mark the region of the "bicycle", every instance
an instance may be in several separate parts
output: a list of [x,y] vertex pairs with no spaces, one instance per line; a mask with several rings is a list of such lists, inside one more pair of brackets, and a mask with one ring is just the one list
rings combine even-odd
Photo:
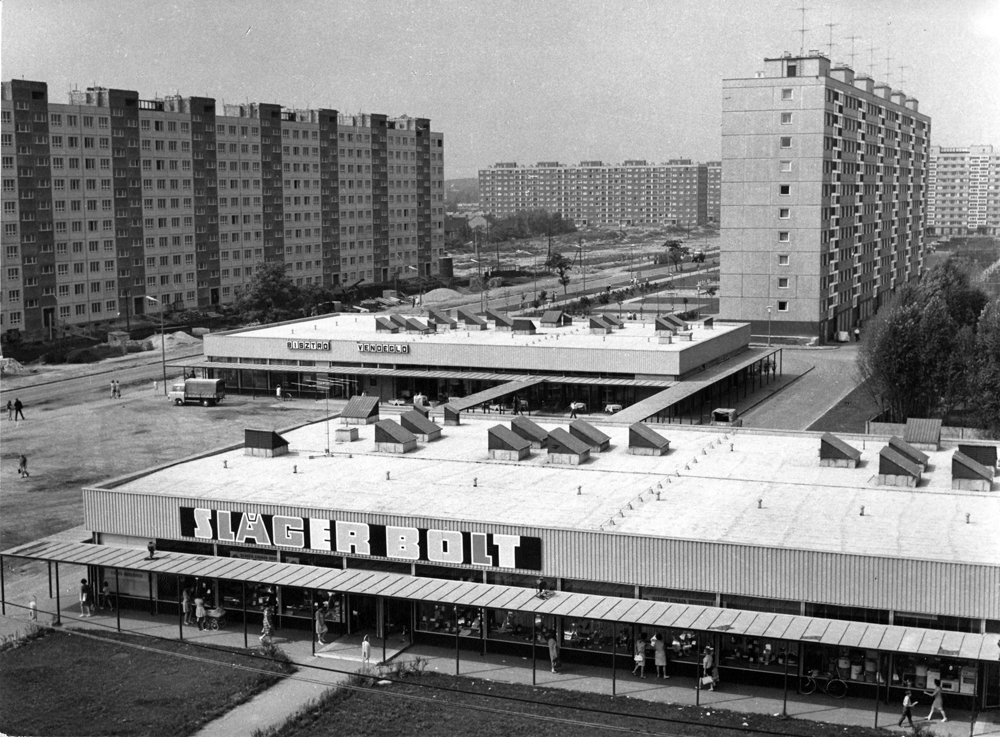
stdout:
[[814,693],[817,689],[821,690],[834,699],[842,699],[847,695],[848,689],[847,683],[837,676],[822,678],[817,674],[811,674],[802,677],[799,687],[799,693],[806,695]]

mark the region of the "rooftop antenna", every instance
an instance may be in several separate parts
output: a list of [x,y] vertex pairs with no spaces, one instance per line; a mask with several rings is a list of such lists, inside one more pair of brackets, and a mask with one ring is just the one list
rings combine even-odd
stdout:
[[855,70],[855,59],[856,55],[855,48],[855,44],[856,40],[860,40],[862,37],[854,36],[850,36],[845,39],[851,41],[851,50],[849,55],[851,68]]
[[886,62],[886,78],[885,83],[891,86],[891,62],[893,58],[887,53],[885,58]]
[[870,55],[869,66],[869,76],[874,79],[874,63],[875,53],[878,49],[874,45],[869,48]]
[[802,6],[799,9],[801,13],[800,42],[800,56],[804,56],[805,48],[804,40],[806,32],[805,20],[807,8],[803,2]]
[[824,24],[829,30],[829,34],[828,49],[829,57],[832,62],[833,59],[833,50],[834,46],[833,39],[833,29],[841,24],[830,23]]
[[901,88],[905,86],[905,70],[912,68],[909,66],[900,66],[898,68],[900,72],[900,80],[899,84]]

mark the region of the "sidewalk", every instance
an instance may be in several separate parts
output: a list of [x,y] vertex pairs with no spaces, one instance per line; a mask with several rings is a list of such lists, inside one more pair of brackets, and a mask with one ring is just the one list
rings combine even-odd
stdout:
[[[634,678],[625,665],[612,677],[611,668],[567,663],[557,675],[549,671],[546,650],[540,646],[534,672],[530,655],[477,654],[462,649],[458,666],[461,676],[532,686],[563,689],[608,696],[643,699],[664,704],[691,705],[749,713],[781,715],[784,692],[778,688],[723,682],[717,691],[695,691],[693,678],[678,675],[667,681]],[[301,668],[295,677],[284,680],[200,730],[195,737],[243,737],[258,729],[279,725],[361,667],[361,634],[346,635],[322,647],[313,656],[310,631],[281,629],[273,640]],[[875,701],[851,696],[839,701],[822,694],[804,696],[789,688],[786,713],[793,718],[854,726],[875,727]],[[971,714],[948,708],[949,722],[933,721],[934,733],[943,737],[987,736],[1000,737],[1000,712],[981,713],[973,726]],[[427,670],[452,675],[456,670],[455,649],[422,644],[408,647],[402,639],[394,638],[386,643],[386,660],[427,658]],[[172,639],[178,638],[178,619],[172,615],[150,616],[137,611],[122,614],[122,630]],[[244,640],[241,612],[233,611],[224,629],[213,632],[184,627],[185,640],[242,649]],[[93,619],[78,619],[76,606],[66,605],[61,612],[64,628],[115,630],[114,613],[101,612]],[[910,730],[896,727],[900,711],[897,703],[879,704],[877,726],[902,735]],[[8,608],[8,616],[0,620],[0,630],[24,629],[27,617],[23,609]],[[371,663],[382,661],[382,641],[372,637]],[[257,646],[258,627],[251,625],[247,640],[251,647]],[[923,704],[914,715],[917,725],[925,725]],[[54,608],[54,601],[39,601],[41,608]],[[48,614],[39,617],[48,622]]]

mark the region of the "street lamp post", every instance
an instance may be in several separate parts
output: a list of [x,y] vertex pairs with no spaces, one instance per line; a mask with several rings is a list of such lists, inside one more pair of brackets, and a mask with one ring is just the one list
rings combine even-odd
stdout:
[[165,343],[164,320],[164,308],[161,300],[146,294],[145,298],[159,306],[161,335],[161,360],[164,397],[168,394],[166,366],[165,368]]
[[770,347],[771,343],[771,315],[772,309],[771,305],[767,305],[768,325],[768,335],[767,346]]
[[413,270],[417,272],[418,280],[419,297],[417,304],[422,305],[422,298],[423,294],[422,283],[422,275],[418,267],[411,265],[407,267],[409,270]]
[[537,301],[537,254],[521,250],[517,250],[516,253],[533,256],[533,290],[534,294],[533,301]]

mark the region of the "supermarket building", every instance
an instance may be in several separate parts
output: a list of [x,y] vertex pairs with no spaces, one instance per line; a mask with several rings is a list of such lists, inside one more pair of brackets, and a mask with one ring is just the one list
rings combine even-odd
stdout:
[[[831,442],[816,433],[783,433],[685,425],[617,425],[539,421],[540,435],[524,434],[523,417],[443,426],[440,410],[380,419],[377,399],[357,397],[339,418],[280,431],[248,431],[245,443],[84,489],[84,525],[93,535],[87,543],[43,540],[3,552],[10,556],[89,566],[92,579],[111,580],[123,601],[175,612],[182,587],[197,587],[227,609],[259,617],[261,600],[275,600],[283,628],[310,629],[314,604],[328,601],[332,630],[453,646],[466,651],[528,654],[546,631],[559,632],[565,662],[626,663],[639,632],[662,633],[672,645],[674,674],[694,676],[701,651],[714,647],[724,680],[780,685],[786,674],[837,673],[854,693],[901,702],[903,687],[923,688],[939,677],[955,706],[983,709],[1000,707],[1000,498],[992,474],[981,491],[954,489],[960,455],[952,446],[926,450],[919,470],[897,459],[885,436],[844,436],[834,441],[852,461],[825,465],[819,457]],[[539,576],[557,593],[546,600],[535,595]],[[910,486],[891,480],[916,472]],[[151,561],[145,551],[151,539],[158,551]]]

